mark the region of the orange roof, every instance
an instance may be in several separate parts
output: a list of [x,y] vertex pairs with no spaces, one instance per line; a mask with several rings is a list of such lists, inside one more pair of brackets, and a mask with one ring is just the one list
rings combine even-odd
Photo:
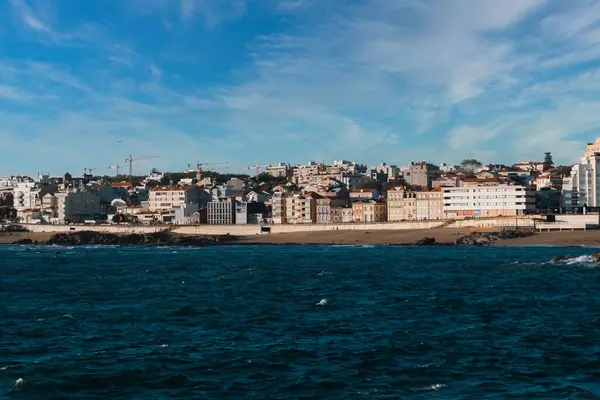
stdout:
[[372,193],[373,191],[373,189],[354,189],[356,190],[352,190],[351,193]]
[[112,183],[111,187],[124,187],[128,188],[133,189],[133,186],[131,182],[116,182]]
[[442,188],[443,187],[439,186],[435,188],[430,191],[431,192],[442,192]]

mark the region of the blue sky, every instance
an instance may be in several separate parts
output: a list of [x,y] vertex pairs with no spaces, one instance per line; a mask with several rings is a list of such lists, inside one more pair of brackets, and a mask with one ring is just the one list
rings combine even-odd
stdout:
[[556,162],[573,163],[583,152],[586,142],[600,135],[600,0],[103,0],[0,0],[0,175],[44,171],[81,173],[84,167],[100,168],[119,163],[131,152],[134,156],[159,155],[158,159],[138,164],[137,171],[143,172],[153,167],[169,171],[182,170],[197,159],[241,164],[350,159],[372,164],[382,161],[401,164],[416,160],[454,163],[471,156],[486,162],[510,162],[542,158],[544,151],[552,151]]

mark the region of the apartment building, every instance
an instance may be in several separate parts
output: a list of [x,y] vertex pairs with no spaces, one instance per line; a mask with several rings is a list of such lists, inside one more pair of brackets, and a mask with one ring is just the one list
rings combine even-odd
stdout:
[[353,217],[353,221],[358,223],[365,222],[383,222],[387,221],[387,206],[386,202],[377,200],[363,200],[359,201],[352,202]]
[[443,218],[443,195],[441,186],[431,190],[424,188],[416,193],[416,220],[439,220]]
[[100,197],[97,193],[87,191],[83,192],[56,193],[57,220],[61,223],[82,223],[89,220],[96,220],[102,217],[106,212],[101,203]]
[[380,194],[376,189],[355,189],[350,192],[349,195],[351,201],[362,200],[373,200],[379,198]]
[[590,207],[595,208],[600,207],[600,137],[593,143],[588,143],[584,154],[579,163],[573,165],[571,171],[571,176],[562,181],[563,205],[566,212],[581,212]]
[[18,211],[29,209],[39,209],[41,205],[41,200],[39,196],[40,190],[37,186],[35,182],[20,182],[14,189],[13,196],[14,208]]
[[283,163],[279,163],[277,164],[272,166],[268,166],[265,171],[267,174],[273,177],[286,177],[288,173],[289,169],[288,165]]
[[297,194],[287,197],[286,198],[286,222],[289,224],[310,224],[316,222],[317,215],[316,211],[317,209],[317,205],[316,201],[321,197],[314,193],[307,193],[302,195]]
[[345,223],[349,223],[353,222],[353,210],[351,206],[331,206],[330,209],[330,222],[333,224]]
[[213,197],[204,190],[195,185],[189,185],[187,186],[157,186],[150,190],[149,197],[149,211],[156,212],[171,212],[172,207],[184,204],[196,203],[201,206],[207,204]]
[[367,183],[371,180],[369,176],[363,174],[349,173],[345,172],[341,174],[341,181],[347,188],[351,190],[355,189],[359,185]]
[[399,187],[387,191],[387,211],[388,221],[391,222],[413,220],[417,219],[417,197],[415,192],[406,190],[405,188]]
[[543,172],[545,166],[544,162],[534,161],[522,161],[524,162],[520,162],[513,164],[513,168],[523,171],[533,172],[535,171],[539,172]]
[[431,187],[433,188],[442,187],[458,187],[460,181],[458,177],[456,176],[443,176],[433,180],[432,183]]
[[535,188],[519,185],[512,185],[502,184],[494,186],[484,186],[449,188],[443,188],[443,206],[444,218],[487,217],[524,215],[535,211]]
[[224,197],[212,201],[207,204],[207,220],[209,225],[231,225],[236,223],[236,201],[234,197]]
[[412,162],[408,168],[408,170],[404,172],[404,177],[407,183],[414,186],[428,187],[428,188],[432,187],[432,182],[441,175],[441,171],[440,171],[438,166],[422,161],[420,162]]
[[281,191],[275,191],[270,201],[271,203],[271,217],[273,224],[286,224],[287,222],[286,215],[287,217],[286,206],[286,200],[288,196],[285,192]]
[[[348,206],[348,199],[333,198],[326,197],[322,198],[318,198],[316,201],[316,223],[333,223],[332,218],[332,209],[334,208]],[[340,215],[340,223],[341,221],[341,213]]]

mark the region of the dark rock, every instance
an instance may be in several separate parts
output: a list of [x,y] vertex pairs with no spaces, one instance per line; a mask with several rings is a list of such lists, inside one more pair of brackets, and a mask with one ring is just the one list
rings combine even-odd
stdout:
[[31,240],[33,239],[21,239],[16,241],[15,240],[14,244],[25,245],[30,245],[35,243]]
[[553,257],[551,261],[549,262],[554,263],[567,259],[567,257],[563,255],[559,255],[554,257]]
[[416,245],[423,246],[429,246],[436,245],[437,243],[435,238],[430,237],[426,237],[422,239],[417,241],[416,244]]
[[593,256],[594,262],[596,264],[600,264],[600,251],[593,253]]
[[214,245],[221,242],[233,242],[236,238],[233,236],[222,237],[178,235],[167,232],[160,232],[144,234],[120,234],[106,233],[91,231],[79,231],[81,232],[59,233],[52,236],[46,244],[71,246],[80,245],[122,245],[126,246],[141,245],[172,246],[199,246]]
[[507,231],[489,232],[475,232],[465,235],[457,237],[454,243],[456,245],[472,245],[477,246],[488,245],[496,241],[526,237],[534,235],[534,232],[526,231],[521,231],[505,230]]

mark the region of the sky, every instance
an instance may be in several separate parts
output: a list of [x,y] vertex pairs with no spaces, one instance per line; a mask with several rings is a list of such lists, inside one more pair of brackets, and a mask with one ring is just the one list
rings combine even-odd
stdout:
[[48,173],[82,173],[84,168],[98,168],[97,173],[111,173],[106,167],[124,162],[125,157],[159,156],[134,163],[136,173],[154,168],[179,172],[198,160],[240,165],[349,159],[368,164],[383,162],[401,165],[413,161],[459,163],[464,157],[499,163],[543,159],[543,152],[551,151],[557,163],[571,164],[584,154],[585,144],[600,136],[600,0],[53,0],[0,0],[0,175]]

